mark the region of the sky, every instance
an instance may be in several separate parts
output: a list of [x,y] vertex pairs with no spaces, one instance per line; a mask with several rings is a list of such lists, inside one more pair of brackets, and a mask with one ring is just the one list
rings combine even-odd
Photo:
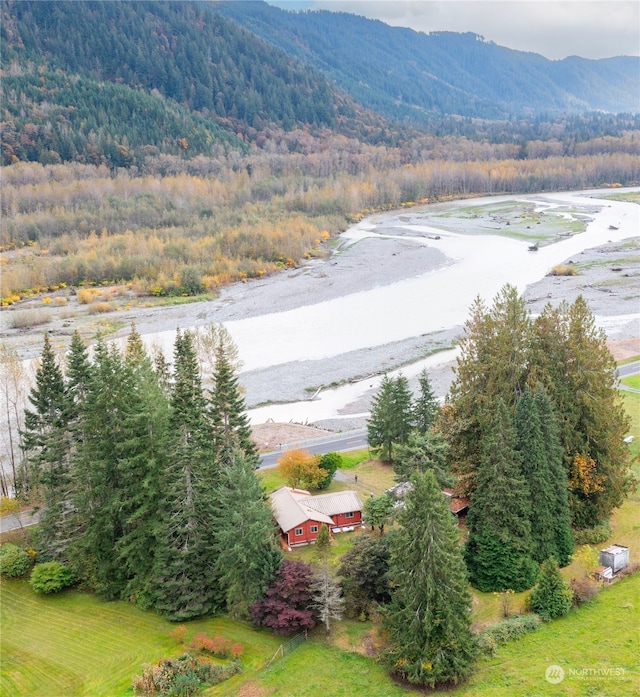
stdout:
[[407,27],[423,32],[438,31],[473,32],[499,45],[518,50],[537,53],[555,61],[572,55],[593,59],[624,55],[640,55],[640,2],[634,0],[353,0],[267,0],[268,3],[286,9],[319,9],[347,12],[381,20],[389,25]]

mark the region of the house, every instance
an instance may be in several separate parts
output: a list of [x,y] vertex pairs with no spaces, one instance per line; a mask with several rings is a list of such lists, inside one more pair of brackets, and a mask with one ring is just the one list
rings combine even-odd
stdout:
[[[447,501],[450,512],[458,518],[463,519],[469,511],[470,499],[466,497],[457,497],[451,489],[446,488],[441,491]],[[411,482],[401,482],[387,489],[386,493],[390,494],[400,501],[403,499],[406,494],[412,487]]]
[[322,525],[326,524],[334,533],[349,529],[362,524],[362,504],[355,490],[312,496],[305,490],[283,487],[270,495],[272,509],[285,543],[289,548],[314,542]]
[[470,503],[470,499],[466,497],[459,497],[455,496],[453,490],[446,488],[441,491],[448,501],[448,506],[450,511],[459,518],[466,516],[467,515]]

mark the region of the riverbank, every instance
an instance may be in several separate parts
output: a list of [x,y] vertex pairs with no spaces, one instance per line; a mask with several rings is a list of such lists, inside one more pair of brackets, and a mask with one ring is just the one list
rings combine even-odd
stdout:
[[[468,303],[456,322],[433,322],[428,331],[406,331],[401,340],[366,340],[356,326],[359,310],[372,312],[366,325],[393,321],[395,313],[410,319],[434,315],[459,288],[446,285],[444,273],[461,269],[464,260],[460,257],[473,234],[477,250],[505,249],[504,259],[492,259],[493,268],[508,267],[514,253],[523,269],[539,261],[549,248],[527,253],[525,237],[551,244],[567,234],[558,222],[594,221],[607,204],[588,200],[577,205],[574,193],[565,200],[559,196],[500,197],[375,215],[360,222],[339,239],[328,260],[311,262],[274,276],[225,287],[216,299],[186,305],[145,307],[127,303],[126,294],[111,301],[109,314],[92,314],[69,292],[63,295],[65,303],[58,306],[55,298],[34,300],[2,311],[0,321],[4,342],[26,360],[40,354],[43,332],[49,330],[55,349],[63,351],[76,327],[88,340],[100,330],[112,338],[125,337],[132,322],[151,343],[159,342],[170,357],[174,330],[200,327],[213,322],[224,323],[241,338],[241,350],[250,347],[249,366],[240,375],[248,406],[308,400],[322,387],[341,385],[402,366],[452,347],[461,334]],[[544,276],[522,289],[528,307],[534,315],[548,303],[571,302],[583,294],[611,342],[612,350],[633,355],[640,353],[640,238],[631,236],[609,243],[607,219],[602,218],[599,238],[603,243],[562,260],[562,265],[574,270],[576,275]],[[369,394],[365,388],[354,400],[339,407],[339,420],[323,419],[317,426],[344,430],[361,426],[373,389]],[[385,315],[381,304],[404,284],[437,279],[436,290],[425,296],[406,296]],[[51,320],[40,327],[10,328],[16,314],[28,312],[30,307],[48,312]],[[429,369],[435,392],[445,395],[451,379],[451,363]],[[339,311],[345,297],[357,307],[352,319]],[[285,348],[297,342],[303,347],[290,359],[283,356]],[[493,237],[478,237],[477,231],[494,230]],[[288,325],[280,322],[290,312]]]

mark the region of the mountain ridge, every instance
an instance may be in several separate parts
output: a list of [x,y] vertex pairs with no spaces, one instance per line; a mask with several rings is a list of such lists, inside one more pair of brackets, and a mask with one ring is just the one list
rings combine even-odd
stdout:
[[[640,73],[640,57],[626,56],[594,60],[572,57],[554,61],[534,53],[513,50],[493,43],[476,34],[435,31],[428,34],[346,13],[336,13],[323,10],[304,11],[284,10],[259,0],[244,0],[237,2],[216,2],[209,5],[291,55],[297,55],[332,78],[365,106],[381,109],[386,117],[416,119],[424,110],[484,118],[501,118],[521,114],[531,115],[542,112],[583,111],[640,112],[640,96],[637,86]],[[432,74],[461,91],[465,99],[457,99],[453,93],[443,90],[419,89],[420,74]],[[353,84],[349,72],[369,76],[376,81],[367,89]],[[295,44],[307,46],[307,55],[292,49]],[[404,90],[401,100],[395,99],[391,88]]]

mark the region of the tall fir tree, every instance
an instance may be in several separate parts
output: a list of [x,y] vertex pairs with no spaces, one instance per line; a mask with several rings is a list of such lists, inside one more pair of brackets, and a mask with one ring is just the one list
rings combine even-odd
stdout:
[[556,512],[554,487],[549,466],[548,452],[543,439],[543,433],[537,406],[530,391],[527,387],[517,403],[515,416],[516,446],[522,466],[522,471],[529,493],[532,552],[533,558],[540,563],[553,556],[557,556],[554,516]]
[[460,352],[444,415],[443,423],[451,450],[452,467],[459,478],[458,486],[461,492],[469,494],[474,490],[477,465],[481,458],[483,438],[488,427],[496,400],[501,399],[512,411],[527,382],[529,364],[528,355],[531,332],[531,322],[523,300],[513,286],[506,284],[496,296],[490,309],[477,297],[471,308],[471,317],[465,324],[463,337],[460,342]]
[[203,393],[200,374],[191,333],[177,332],[174,350],[174,376],[170,407],[168,449],[170,455],[160,481],[163,494],[157,544],[151,585],[155,608],[173,621],[182,621],[209,614],[220,606],[220,596],[215,579],[214,532],[212,526],[215,504],[215,492],[217,476],[213,454],[211,429],[206,414],[206,403]]
[[467,522],[469,533],[465,551],[465,555],[472,584],[481,591],[527,590],[535,583],[539,567],[532,557],[530,492],[522,473],[520,457],[516,447],[516,437],[512,418],[504,402],[498,399],[490,429],[484,436],[482,457],[477,474],[477,486],[472,496]]
[[71,453],[68,426],[72,416],[71,405],[65,386],[64,378],[51,345],[49,335],[45,334],[40,362],[29,397],[32,408],[25,411],[23,438],[24,459],[18,492],[19,496],[42,498],[43,505],[38,533],[38,546],[43,559],[65,560],[69,541],[64,520],[72,514],[71,493],[72,474]]
[[258,449],[253,439],[244,401],[234,367],[234,360],[237,350],[230,336],[223,327],[219,327],[215,335],[213,347],[213,360],[212,387],[209,399],[209,413],[213,430],[214,446],[221,460],[229,461],[234,451],[240,448],[247,459],[253,463],[254,467],[258,464]]
[[367,425],[368,442],[371,447],[379,451],[381,459],[388,462],[393,461],[393,449],[396,444],[406,443],[413,426],[412,395],[406,378],[401,375],[395,378],[391,378],[385,374],[382,379],[379,390],[372,400],[370,415]]
[[35,377],[35,384],[30,391],[28,398],[31,408],[25,409],[24,429],[22,433],[24,456],[21,476],[19,480],[18,495],[26,497],[32,489],[38,490],[43,477],[53,480],[62,475],[66,451],[64,434],[69,415],[69,406],[65,390],[63,373],[59,366],[48,334],[45,334],[39,363]]
[[[624,409],[621,396],[616,386],[616,364],[607,346],[605,333],[596,327],[594,318],[585,300],[580,295],[570,307],[565,301],[555,309],[548,305],[537,319],[533,351],[536,370],[535,380],[544,386],[558,416],[560,435],[570,487],[570,502],[573,526],[577,528],[590,527],[608,518],[633,488],[634,483],[629,471],[630,455],[624,439],[629,427],[629,418]],[[594,463],[588,477],[581,469],[581,463],[586,461]]]
[[129,383],[128,397],[122,404],[121,431],[118,465],[121,505],[122,535],[115,546],[127,579],[122,595],[144,607],[149,606],[152,602],[150,587],[155,551],[157,543],[157,524],[159,515],[160,487],[160,474],[166,468],[169,406],[168,401],[160,385],[151,360],[144,349],[140,335],[133,326],[127,342],[123,367],[123,379]]
[[575,546],[571,525],[571,512],[569,504],[569,495],[567,471],[563,461],[563,455],[559,432],[558,421],[549,397],[543,387],[538,387],[534,397],[540,421],[543,442],[546,452],[549,477],[551,484],[552,509],[555,549],[555,557],[561,567],[568,565],[574,552]]
[[414,428],[422,435],[426,435],[435,423],[440,410],[440,406],[437,398],[433,390],[427,369],[423,369],[419,376],[419,393],[413,405],[413,410]]
[[248,458],[240,449],[231,455],[230,462],[221,466],[217,491],[214,523],[215,535],[214,550],[216,555],[215,566],[215,577],[223,595],[227,610],[233,618],[248,620],[251,606],[263,596],[273,581],[282,563],[282,554],[277,539],[272,511],[256,474],[253,459]]
[[405,506],[399,514],[400,529],[394,540],[389,571],[391,595],[391,601],[383,616],[383,624],[389,635],[389,644],[382,659],[390,670],[413,684],[429,686],[463,681],[471,674],[476,656],[476,643],[470,628],[471,618],[471,598],[468,588],[468,579],[459,542],[459,533],[432,471],[412,475],[412,487],[405,499]]
[[84,577],[99,595],[107,599],[119,598],[125,585],[126,575],[115,550],[123,531],[120,491],[121,486],[118,462],[122,435],[122,415],[124,406],[130,397],[130,386],[120,353],[116,347],[107,345],[100,337],[94,348],[92,366],[87,385],[87,392],[81,416],[80,428],[86,437],[78,444],[75,460],[75,503],[83,525],[83,535],[74,545],[74,566],[80,577]]

